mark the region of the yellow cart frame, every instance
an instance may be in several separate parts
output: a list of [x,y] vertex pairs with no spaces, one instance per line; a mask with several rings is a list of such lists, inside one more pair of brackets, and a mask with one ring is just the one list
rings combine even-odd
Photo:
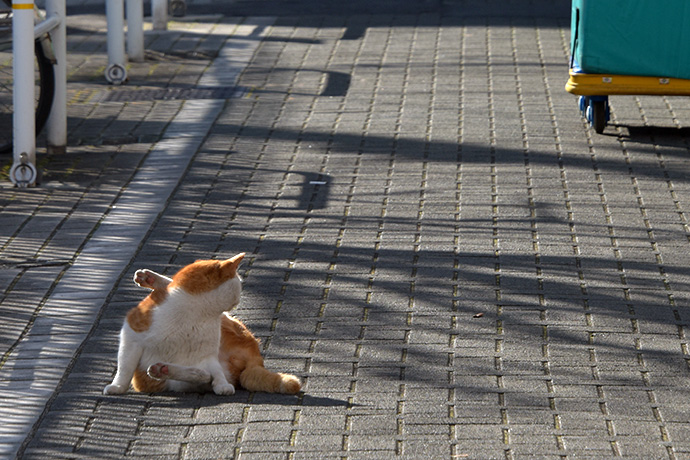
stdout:
[[580,109],[597,133],[602,133],[609,118],[608,95],[651,95],[684,96],[690,95],[690,79],[638,76],[596,74],[589,74],[577,72],[571,69],[569,79],[565,86],[566,91],[580,96]]

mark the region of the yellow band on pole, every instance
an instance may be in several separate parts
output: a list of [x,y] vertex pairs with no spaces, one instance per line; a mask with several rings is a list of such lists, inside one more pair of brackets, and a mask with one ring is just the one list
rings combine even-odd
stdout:
[[13,3],[12,6],[13,9],[32,9],[34,8],[34,4],[32,3]]

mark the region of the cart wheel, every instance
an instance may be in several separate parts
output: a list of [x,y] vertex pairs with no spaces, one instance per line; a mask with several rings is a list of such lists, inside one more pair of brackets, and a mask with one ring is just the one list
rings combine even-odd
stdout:
[[578,101],[579,108],[583,117],[587,116],[586,115],[586,111],[589,103],[589,98],[585,96],[579,96]]
[[606,101],[595,100],[590,102],[591,116],[590,122],[596,133],[600,134],[603,133],[607,123],[607,106]]

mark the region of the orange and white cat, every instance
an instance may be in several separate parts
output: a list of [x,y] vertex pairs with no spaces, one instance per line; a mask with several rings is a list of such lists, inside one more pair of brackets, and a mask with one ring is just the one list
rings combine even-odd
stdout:
[[240,302],[241,280],[236,270],[244,256],[244,252],[224,261],[210,260],[197,261],[183,268],[171,279],[150,270],[138,270],[134,278],[135,284],[153,290],[138,306],[131,309],[121,330],[118,357],[118,368],[113,382],[104,389],[104,394],[121,394],[127,392],[131,383],[136,391],[145,392],[176,391],[212,391],[217,394],[232,395],[238,382],[246,390],[293,394],[300,392],[301,384],[297,376],[270,372],[265,369],[259,347],[259,342],[242,323],[227,313]]

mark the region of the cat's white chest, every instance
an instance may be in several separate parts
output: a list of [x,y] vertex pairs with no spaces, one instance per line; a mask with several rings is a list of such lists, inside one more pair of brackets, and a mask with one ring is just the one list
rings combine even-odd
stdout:
[[164,304],[154,310],[152,324],[146,335],[142,363],[146,366],[160,361],[191,366],[210,358],[217,358],[220,341],[220,316],[203,311],[204,304],[198,305],[200,300],[188,295],[178,293],[169,297]]

